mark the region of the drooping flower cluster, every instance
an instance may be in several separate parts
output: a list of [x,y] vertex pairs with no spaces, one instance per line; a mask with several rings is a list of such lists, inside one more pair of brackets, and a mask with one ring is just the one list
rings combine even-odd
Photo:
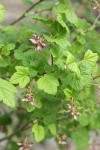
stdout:
[[72,97],[70,104],[67,104],[68,110],[66,112],[71,114],[71,116],[75,119],[73,120],[77,120],[77,117],[82,115],[79,113],[80,108],[81,109],[83,108],[81,107],[77,107],[75,102]]
[[31,43],[35,45],[36,45],[36,50],[40,52],[42,52],[42,50],[46,45],[44,42],[46,41],[38,35],[34,34],[33,37],[34,35],[34,39],[30,39]]
[[31,149],[33,145],[33,143],[28,141],[25,139],[26,140],[22,143],[18,143],[19,146],[22,146],[18,149],[21,150],[31,150]]
[[61,145],[66,145],[67,135],[63,134],[65,135],[63,135],[59,138],[59,142],[57,142]]
[[92,0],[93,8],[93,9],[98,10],[99,14],[100,12],[100,1],[94,0]]
[[29,90],[25,97],[22,101],[22,102],[26,102],[31,104],[32,106],[36,106],[35,101],[36,103],[36,101],[32,92],[31,88],[29,86],[28,88]]

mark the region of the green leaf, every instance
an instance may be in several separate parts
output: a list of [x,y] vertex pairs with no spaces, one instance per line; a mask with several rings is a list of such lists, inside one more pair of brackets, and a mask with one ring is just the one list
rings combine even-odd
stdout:
[[33,124],[32,131],[34,134],[36,142],[39,142],[43,140],[45,136],[45,132],[44,127],[37,124],[35,124],[34,126]]
[[37,85],[40,90],[45,90],[43,91],[49,94],[55,95],[57,92],[57,87],[59,86],[59,82],[58,81],[54,76],[50,75],[45,75],[47,76],[42,77],[37,81]]
[[25,104],[26,110],[29,112],[33,112],[31,111],[35,110],[35,106],[33,106],[29,103],[26,102]]
[[59,3],[57,7],[58,12],[61,13],[65,13],[65,12],[67,8],[67,6],[65,4],[61,3]]
[[68,33],[69,33],[69,29],[67,25],[64,20],[64,14],[57,13],[57,21],[65,28]]
[[58,44],[61,48],[65,48],[72,45],[71,44],[68,40],[69,36],[70,35],[66,32],[65,28],[63,28],[59,22],[55,21],[54,21],[51,27],[51,35],[50,36],[44,35],[46,34],[43,35],[45,39],[49,42]]
[[4,45],[5,44],[0,44],[0,50]]
[[87,126],[89,123],[89,119],[90,121],[89,117],[90,116],[85,113],[82,113],[80,117],[78,118],[79,122],[82,127]]
[[92,66],[86,62],[82,61],[78,63],[78,66],[80,70],[80,76],[78,76],[74,73],[68,73],[67,75],[67,79],[66,80],[71,87],[77,91],[78,91],[82,90],[84,86],[89,87],[90,87],[92,83],[92,79],[93,80],[91,75],[92,73]]
[[71,23],[77,26],[78,24],[78,19],[76,15],[73,10],[70,2],[66,2],[68,3],[66,5],[62,3],[59,3],[57,7],[57,11],[62,14],[62,13],[66,15],[66,17],[70,23]]
[[40,100],[36,100],[36,106],[37,108],[41,108],[42,106],[42,104]]
[[77,41],[82,44],[85,44],[86,42],[85,38],[83,37],[85,36],[79,35],[77,37]]
[[45,117],[44,115],[43,121],[46,126],[54,122],[56,119],[55,114],[54,116],[52,115],[46,115]]
[[3,5],[0,4],[0,22],[3,22],[5,17],[5,11]]
[[19,82],[19,86],[22,88],[24,88],[30,81],[30,79],[28,75],[29,73],[29,69],[26,67],[20,66],[16,66],[15,68],[17,72],[15,72],[12,76],[10,80],[10,82],[14,84],[18,84]]
[[100,114],[96,115],[98,114],[91,114],[90,118],[90,122],[89,126],[91,130],[95,130],[100,129]]
[[79,75],[80,77],[80,71],[78,65],[75,61],[75,57],[69,52],[65,52],[67,53],[67,59],[66,64],[69,70],[71,70],[71,71],[76,73],[78,77]]
[[11,58],[8,56],[2,56],[4,57],[0,58],[0,65],[1,67],[5,67],[11,64]]
[[71,71],[77,74],[77,76],[80,76],[80,70],[76,62],[74,62],[70,64],[69,63],[68,67]]
[[50,131],[52,134],[52,135],[56,135],[56,131],[57,133],[55,124],[50,124],[48,127]]
[[[84,31],[88,30],[90,28],[91,24],[90,24],[84,19],[82,19],[78,18],[78,26],[77,30],[83,35],[84,35]],[[82,41],[82,43],[83,43],[83,42]]]
[[47,41],[53,43],[51,42],[55,42],[55,38],[54,40],[53,37],[48,36],[44,34],[43,36]]
[[86,129],[82,128],[78,128],[77,131],[73,132],[72,134],[72,138],[74,142],[77,147],[77,149],[84,149],[88,148],[89,136],[88,131]]
[[40,21],[46,24],[48,24],[52,23],[52,20],[39,16],[33,15],[35,14],[26,13],[25,16],[29,18],[36,19],[34,20]]
[[55,65],[56,63],[57,67],[63,70],[65,69],[66,60],[67,54],[66,53],[66,49],[61,49],[63,48],[58,45],[52,45],[50,49],[50,53],[52,54],[54,63]]
[[66,63],[67,65],[72,63],[75,62],[75,58],[71,53],[67,51],[66,54],[67,52],[67,59]]
[[73,97],[73,93],[70,89],[66,88],[65,90],[64,88],[64,94],[66,95],[67,99],[71,99],[69,98]]
[[2,52],[1,53],[6,56],[8,56],[8,55],[11,53],[9,52],[15,48],[15,45],[13,44],[9,44],[7,45],[2,48]]
[[19,50],[16,50],[14,53],[14,57],[18,60],[22,60],[24,56],[22,55],[24,54],[23,51]]
[[43,2],[39,4],[36,8],[36,11],[38,7],[38,11],[41,11],[47,9],[47,10],[51,9],[55,6],[56,2],[57,1],[43,1]]
[[30,66],[29,71],[30,76],[35,77],[38,73],[38,71],[31,67]]
[[70,43],[67,39],[67,35],[66,32],[63,32],[59,34],[56,38],[54,37],[50,37],[46,35],[43,35],[45,39],[49,42],[54,43],[54,42],[60,46],[61,48],[65,48],[72,45]]
[[98,54],[96,53],[94,53],[90,50],[89,50],[85,53],[84,57],[84,61],[85,61],[92,65],[93,66],[97,65],[96,64],[97,59],[98,61]]
[[68,37],[65,31],[61,33],[55,38],[55,43],[60,45],[60,47],[65,48],[72,45],[70,43],[67,39],[67,37]]
[[79,91],[83,89],[83,83],[80,77],[77,77],[77,75],[73,73],[68,73],[67,76],[66,81],[68,85],[70,85],[71,88],[77,91]]
[[4,103],[9,106],[13,108],[15,107],[14,93],[17,93],[17,89],[9,82],[0,78],[0,100],[3,100],[3,104]]

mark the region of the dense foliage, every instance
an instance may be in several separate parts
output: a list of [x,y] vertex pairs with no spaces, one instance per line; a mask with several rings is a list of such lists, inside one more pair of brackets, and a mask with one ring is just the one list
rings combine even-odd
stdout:
[[[29,130],[26,130],[30,127],[36,141],[39,142],[47,138],[55,137],[55,138],[59,144],[65,144],[68,137],[72,138],[78,149],[88,148],[89,138],[89,131],[100,129],[100,113],[98,92],[100,88],[99,81],[100,73],[98,66],[100,59],[100,38],[99,29],[100,5],[99,1],[95,0],[92,2],[85,0],[78,2],[71,3],[70,0],[55,0],[49,1],[41,0],[34,8],[34,13],[30,13],[26,11],[22,18],[26,17],[28,21],[25,22],[20,19],[20,27],[16,27],[14,22],[13,24],[5,26],[0,24],[0,98],[1,104],[0,123],[0,127],[8,136],[13,132],[16,134],[11,135],[8,150],[12,150],[15,146],[14,150],[18,149],[17,142],[24,141],[24,136],[28,134]],[[0,22],[4,22],[5,11],[3,5],[0,4]],[[25,141],[20,148],[24,149],[26,148],[30,149],[32,143],[28,141],[25,146]],[[30,7],[34,5],[31,0],[24,0],[22,1]],[[14,115],[18,121],[17,128],[13,123],[14,119]],[[81,13],[77,10],[83,6]],[[6,112],[2,108],[10,110]],[[13,135],[18,138],[13,139]],[[26,129],[25,133],[21,132]],[[18,130],[18,134],[14,131]]]

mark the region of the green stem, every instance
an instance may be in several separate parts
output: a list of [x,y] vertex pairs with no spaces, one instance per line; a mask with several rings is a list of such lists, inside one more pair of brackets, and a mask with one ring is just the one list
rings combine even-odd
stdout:
[[98,21],[100,17],[100,13],[99,13],[91,27],[84,32],[84,33],[88,33],[87,32],[92,30],[95,29],[97,21]]

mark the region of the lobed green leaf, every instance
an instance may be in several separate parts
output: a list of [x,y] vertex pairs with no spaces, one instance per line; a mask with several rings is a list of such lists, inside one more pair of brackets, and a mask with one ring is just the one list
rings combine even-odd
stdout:
[[19,82],[19,86],[22,88],[24,88],[30,81],[30,79],[28,75],[29,73],[29,69],[26,67],[20,66],[16,66],[15,68],[17,72],[15,72],[12,76],[10,80],[10,82],[14,84],[18,84]]

